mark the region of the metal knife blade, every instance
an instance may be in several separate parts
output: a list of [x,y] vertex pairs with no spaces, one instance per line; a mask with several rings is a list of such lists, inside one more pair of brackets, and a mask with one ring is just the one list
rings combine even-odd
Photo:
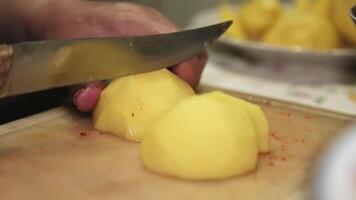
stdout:
[[54,40],[30,42],[21,43],[12,45],[13,53],[11,63],[10,71],[4,83],[0,89],[0,97],[12,96],[42,90],[98,80],[102,80],[139,73],[151,71],[171,66],[196,55],[204,49],[208,44],[221,36],[227,29],[231,25],[231,21],[200,28],[173,33],[145,36],[110,38],[97,38],[66,40]]

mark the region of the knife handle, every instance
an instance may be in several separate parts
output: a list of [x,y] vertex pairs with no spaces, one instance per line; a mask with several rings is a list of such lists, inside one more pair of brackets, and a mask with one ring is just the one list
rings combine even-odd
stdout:
[[13,54],[13,49],[11,46],[4,44],[0,44],[0,89],[4,84],[6,80],[8,74],[10,70],[11,63],[11,59]]

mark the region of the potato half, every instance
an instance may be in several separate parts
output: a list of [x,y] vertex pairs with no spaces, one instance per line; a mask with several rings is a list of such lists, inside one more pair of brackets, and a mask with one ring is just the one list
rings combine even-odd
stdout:
[[139,141],[143,138],[146,128],[156,121],[158,117],[168,110],[172,106],[179,101],[184,98],[194,95],[194,91],[188,84],[166,69],[162,70],[129,76],[113,80],[104,90],[101,94],[98,104],[93,114],[94,127],[99,130],[116,134],[126,139],[134,141]]

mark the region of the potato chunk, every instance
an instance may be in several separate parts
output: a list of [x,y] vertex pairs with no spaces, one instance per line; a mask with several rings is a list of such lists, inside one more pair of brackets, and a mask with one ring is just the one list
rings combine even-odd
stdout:
[[225,100],[216,98],[209,94],[204,94],[186,98],[179,102],[167,112],[149,128],[143,141],[141,148],[141,157],[145,166],[149,169],[157,173],[186,179],[199,180],[220,179],[243,174],[255,169],[257,161],[258,150],[256,134],[254,127],[248,114],[237,105],[232,110],[232,105],[227,105]]
[[210,93],[210,94],[215,97],[223,101],[228,105],[232,105],[230,106],[235,107],[237,106],[244,110],[250,117],[251,118],[255,128],[257,135],[258,145],[260,154],[261,153],[267,153],[269,150],[268,140],[269,136],[269,125],[265,116],[262,110],[259,106],[254,104],[234,97],[218,91]]
[[165,69],[157,71],[129,76],[113,80],[104,90],[101,94],[98,104],[93,114],[94,127],[99,130],[114,133],[128,140],[139,141],[143,138],[146,128],[152,124],[160,116],[165,112],[173,105],[181,99],[194,95],[194,92],[190,86],[171,72]]

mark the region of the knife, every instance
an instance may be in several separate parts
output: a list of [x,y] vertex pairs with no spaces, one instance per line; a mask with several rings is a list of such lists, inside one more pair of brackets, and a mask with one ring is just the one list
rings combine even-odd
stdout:
[[0,97],[6,97],[54,88],[66,86],[98,80],[105,80],[128,75],[152,71],[168,67],[195,56],[204,49],[207,45],[220,37],[227,29],[231,25],[232,21],[227,21],[222,23],[195,29],[172,33],[156,35],[128,37],[75,39],[69,40],[57,40],[37,41],[20,43],[9,45],[0,45]]

